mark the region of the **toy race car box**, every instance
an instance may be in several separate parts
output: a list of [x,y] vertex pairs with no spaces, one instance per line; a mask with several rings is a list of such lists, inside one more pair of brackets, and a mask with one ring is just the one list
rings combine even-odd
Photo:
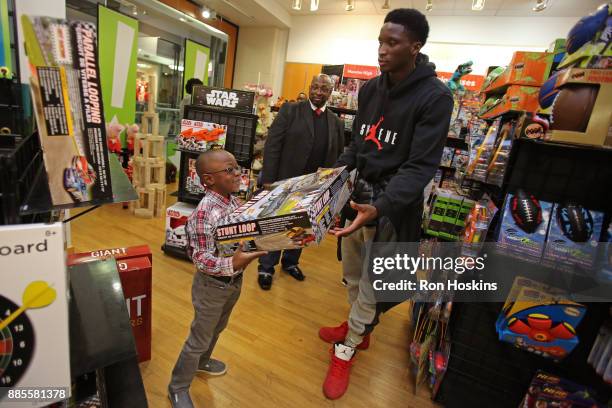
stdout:
[[339,213],[350,197],[356,177],[356,170],[350,173],[343,167],[331,169],[321,169],[314,173],[285,180],[274,184],[272,190],[265,190],[260,192],[230,215],[230,222],[216,227],[217,242],[221,245],[232,245],[238,242],[249,243],[242,248],[265,250],[275,250],[301,248],[312,242],[319,243],[331,225],[335,216]]
[[576,266],[587,268],[592,268],[597,254],[598,242],[602,232],[604,218],[604,214],[600,212],[589,210],[579,205],[571,204],[555,204],[551,221],[547,244],[544,250],[543,260],[546,265],[562,269],[570,269]]
[[180,133],[177,137],[177,143],[180,148],[197,152],[203,152],[215,147],[223,148],[227,137],[227,125],[185,119],[181,119],[181,129]]
[[584,305],[567,300],[560,290],[519,276],[515,281],[505,305],[496,323],[496,329],[500,340],[539,355],[556,360],[563,359],[575,348],[579,341],[576,332],[576,328],[586,313],[586,309]]
[[552,203],[541,201],[522,190],[518,190],[515,194],[508,194],[504,206],[504,210],[498,236],[497,247],[515,257],[529,261],[540,262],[545,243],[548,226],[552,209]]
[[178,202],[166,209],[166,232],[165,245],[175,247],[181,249],[185,249],[187,245],[186,226],[188,218],[193,212],[195,210],[195,206],[186,203]]
[[535,375],[520,406],[522,408],[536,408],[544,406],[549,407],[561,407],[576,408],[580,407],[599,408],[605,406],[596,400],[594,391],[585,386],[573,382],[564,378],[538,370]]

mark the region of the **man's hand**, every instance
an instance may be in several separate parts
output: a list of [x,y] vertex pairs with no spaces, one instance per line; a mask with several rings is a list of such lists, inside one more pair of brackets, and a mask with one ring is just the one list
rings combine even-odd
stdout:
[[243,252],[240,245],[232,257],[232,265],[234,270],[238,270],[246,268],[250,262],[251,262],[255,259],[267,254],[269,252],[263,251]]
[[357,211],[357,215],[350,225],[344,228],[335,227],[329,230],[331,234],[337,237],[343,237],[348,235],[360,228],[367,223],[377,218],[378,214],[376,207],[368,204],[358,204],[351,200],[350,205],[353,209]]

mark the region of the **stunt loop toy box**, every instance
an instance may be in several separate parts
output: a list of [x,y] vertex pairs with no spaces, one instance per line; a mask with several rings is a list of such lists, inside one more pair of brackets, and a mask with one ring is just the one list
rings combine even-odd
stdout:
[[218,244],[222,246],[243,242],[245,249],[270,251],[284,249],[294,249],[306,246],[313,242],[320,243],[336,216],[347,202],[353,189],[357,171],[349,172],[343,167],[330,169],[319,169],[317,172],[281,181],[274,184],[272,190],[265,190],[260,192],[230,215],[230,222],[217,226],[216,235]]

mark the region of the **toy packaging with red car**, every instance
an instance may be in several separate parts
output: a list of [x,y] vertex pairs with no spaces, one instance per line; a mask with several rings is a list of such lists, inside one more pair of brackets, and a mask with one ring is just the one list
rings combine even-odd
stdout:
[[227,133],[227,125],[223,125],[212,123],[186,119],[182,119],[180,133],[177,137],[177,143],[180,148],[191,151],[202,152],[216,147],[223,148],[225,144]]
[[284,249],[301,248],[313,242],[319,243],[332,224],[333,220],[347,202],[352,191],[357,171],[349,173],[345,167],[331,169],[319,169],[317,172],[281,181],[274,184],[272,190],[263,190],[235,211],[230,217],[230,222],[216,227],[217,242],[222,245],[232,245],[238,242],[245,242],[244,248],[270,251]]
[[109,199],[113,196],[107,146],[104,114],[98,65],[97,36],[95,23],[62,20],[45,17],[34,17],[22,16],[22,23],[31,76],[30,82],[35,113],[52,203],[58,205]]

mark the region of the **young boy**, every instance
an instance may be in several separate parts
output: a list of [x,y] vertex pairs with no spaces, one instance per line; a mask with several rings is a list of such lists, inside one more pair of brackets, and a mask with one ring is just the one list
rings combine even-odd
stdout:
[[239,248],[233,253],[221,253],[215,242],[215,228],[240,205],[239,200],[230,194],[238,191],[240,180],[240,169],[233,155],[224,150],[211,150],[199,155],[196,164],[196,170],[201,181],[207,188],[206,193],[187,223],[188,250],[197,270],[194,276],[192,287],[192,300],[195,312],[189,335],[180,354],[172,373],[172,378],[168,388],[170,400],[173,408],[190,408],[194,406],[189,394],[189,387],[197,371],[213,375],[223,375],[226,371],[225,363],[210,357],[220,334],[227,325],[231,312],[240,295],[243,271],[251,261],[266,253],[256,252],[245,253]]

